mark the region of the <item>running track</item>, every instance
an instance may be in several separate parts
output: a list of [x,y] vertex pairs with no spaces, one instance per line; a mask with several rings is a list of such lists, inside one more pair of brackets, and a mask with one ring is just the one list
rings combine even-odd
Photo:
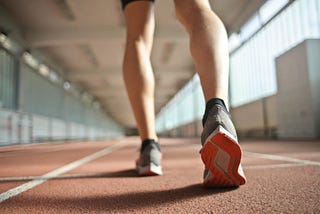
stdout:
[[244,141],[240,143],[245,151],[243,165],[248,181],[246,185],[239,188],[227,189],[206,189],[201,186],[202,176],[202,164],[198,152],[200,148],[198,139],[161,139],[164,158],[163,164],[164,176],[138,177],[134,171],[134,161],[138,154],[138,138],[124,138],[112,141],[42,144],[0,147],[0,213],[132,213],[320,213],[320,142],[312,141],[300,142],[266,141]]

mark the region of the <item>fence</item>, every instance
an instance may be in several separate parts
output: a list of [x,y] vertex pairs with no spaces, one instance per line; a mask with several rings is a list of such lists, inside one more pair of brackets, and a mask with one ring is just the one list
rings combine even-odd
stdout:
[[0,145],[24,144],[48,141],[82,140],[90,140],[107,139],[123,135],[122,130],[111,129],[107,127],[91,127],[86,125],[73,122],[70,122],[59,119],[52,118],[31,114],[23,113],[0,109]]

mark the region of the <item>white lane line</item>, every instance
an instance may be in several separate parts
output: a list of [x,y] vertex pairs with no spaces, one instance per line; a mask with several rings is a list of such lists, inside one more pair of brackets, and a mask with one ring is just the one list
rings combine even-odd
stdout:
[[108,177],[108,175],[104,173],[99,173],[101,174],[68,174],[57,176],[52,176],[48,177],[42,176],[29,176],[11,177],[2,177],[0,178],[0,182],[21,181],[40,180],[61,179],[65,179],[80,178],[86,178],[95,177],[93,178],[100,177]]
[[57,176],[52,176],[48,177],[42,176],[28,176],[10,177],[0,177],[0,182],[20,181],[40,180],[60,179],[80,178],[93,177],[103,176],[107,177],[107,175],[103,173],[99,174],[68,174]]
[[244,154],[245,155],[251,157],[261,158],[265,159],[276,160],[289,162],[302,164],[309,165],[313,165],[320,166],[320,162],[307,160],[292,158],[284,156],[276,155],[266,154],[250,152],[245,151]]
[[70,163],[62,167],[52,171],[39,177],[41,178],[39,179],[33,180],[31,181],[11,189],[5,192],[0,194],[0,203],[8,199],[26,191],[39,185],[50,179],[50,177],[55,177],[60,175],[64,173],[91,161],[101,157],[117,150],[123,147],[128,143],[125,142],[122,142],[115,144],[108,147],[90,155]]
[[251,169],[262,169],[279,168],[285,168],[294,167],[303,166],[307,166],[307,164],[297,163],[289,163],[285,164],[278,164],[262,165],[258,165],[246,166],[242,167],[246,170]]

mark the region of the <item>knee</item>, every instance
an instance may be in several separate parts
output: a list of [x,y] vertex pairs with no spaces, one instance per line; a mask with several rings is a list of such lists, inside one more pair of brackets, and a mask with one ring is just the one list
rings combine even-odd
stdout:
[[141,28],[137,27],[138,28],[130,27],[128,29],[127,27],[126,40],[126,45],[132,47],[146,48],[150,52],[153,44],[153,29],[143,28],[145,29]]
[[151,52],[152,44],[152,40],[147,38],[143,35],[139,34],[128,34],[126,40],[126,44],[127,48],[131,49],[146,50],[149,52]]
[[131,51],[142,53],[143,53],[150,57],[152,49],[153,43],[153,39],[152,37],[148,37],[142,34],[137,34],[133,33],[133,34],[128,33],[126,39],[126,49],[125,47],[126,52]]
[[182,3],[181,1],[175,0],[175,12],[178,19],[186,28],[188,24],[189,26],[190,24],[194,19],[194,14],[195,13],[191,12],[195,10],[192,7],[192,6]]
[[176,0],[174,1],[175,5],[175,12],[178,19],[185,27],[185,28],[190,29],[199,18],[204,15],[204,13],[210,12],[211,14],[212,10],[211,9],[208,1],[204,1],[192,0],[191,1],[187,0]]
[[137,34],[127,33],[126,40],[127,43],[132,44],[146,44],[147,42],[147,38],[142,34]]

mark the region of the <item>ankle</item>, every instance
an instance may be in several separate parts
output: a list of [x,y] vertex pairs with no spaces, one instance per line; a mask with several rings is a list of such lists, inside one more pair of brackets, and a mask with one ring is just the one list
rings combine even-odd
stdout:
[[154,139],[144,139],[141,144],[140,152],[142,153],[146,147],[152,144],[154,144],[159,150],[160,152],[160,146],[158,142]]
[[202,120],[202,125],[204,126],[205,123],[207,119],[209,111],[214,107],[212,106],[218,105],[222,107],[227,113],[228,111],[224,101],[222,100],[224,99],[217,98],[213,98],[209,100],[208,101],[206,104],[205,112]]

